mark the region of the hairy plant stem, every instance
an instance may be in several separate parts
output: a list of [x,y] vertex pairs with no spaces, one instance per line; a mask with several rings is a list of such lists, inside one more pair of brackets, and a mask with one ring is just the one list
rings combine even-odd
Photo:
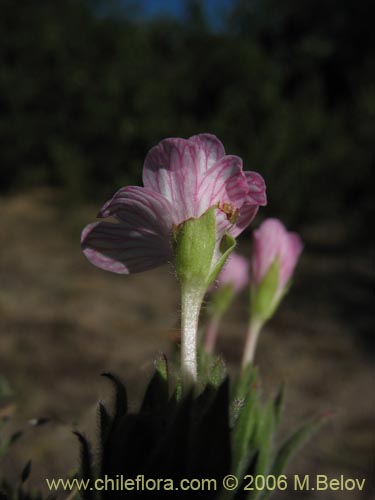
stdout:
[[250,320],[249,326],[248,328],[245,346],[244,352],[242,360],[242,368],[245,368],[249,363],[253,362],[256,348],[257,342],[262,326],[263,326],[263,322],[257,318],[255,318]]
[[181,292],[181,365],[182,387],[183,394],[185,394],[194,386],[197,381],[197,336],[199,317],[202,302],[204,294],[199,288],[189,288],[183,285]]

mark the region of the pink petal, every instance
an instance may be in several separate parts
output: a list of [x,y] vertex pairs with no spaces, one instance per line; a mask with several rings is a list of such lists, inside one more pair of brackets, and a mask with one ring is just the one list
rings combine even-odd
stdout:
[[240,207],[244,201],[249,188],[242,170],[242,162],[240,158],[233,156],[220,156],[225,152],[220,142],[207,134],[199,136],[195,136],[190,140],[172,138],[163,140],[155,147],[151,149],[146,158],[143,173],[144,187],[158,193],[170,201],[173,208],[173,222],[177,225],[192,217],[198,218],[211,207],[218,204],[230,204],[233,209]]
[[82,234],[81,243],[83,253],[92,264],[102,269],[116,273],[125,274],[140,272],[154,268],[167,262],[171,259],[172,252],[164,240],[159,237],[159,235],[142,230],[131,229],[127,224],[123,223],[118,224],[105,222],[100,222],[87,225]]
[[121,221],[131,224],[136,227],[151,227],[154,232],[169,238],[171,227],[172,229],[172,206],[163,196],[153,191],[137,186],[127,186],[118,190],[112,198],[104,204],[98,215],[99,218],[114,216]]
[[199,153],[199,147],[194,143],[184,139],[170,138],[162,141],[150,150],[146,157],[143,170],[143,181],[145,188],[160,194],[168,200],[173,205],[173,219],[175,224],[179,224],[184,221],[192,217],[197,217],[196,212],[196,207],[198,196],[200,176],[196,159]]
[[277,219],[270,218],[265,220],[257,230],[253,234],[253,243],[252,274],[254,282],[258,285],[261,281],[276,258],[279,260],[280,269],[279,284],[279,289],[283,289],[290,278],[294,270],[303,247],[300,237],[295,233],[288,232],[283,224]]
[[244,203],[240,210],[240,212],[233,226],[230,228],[229,233],[235,238],[241,234],[250,224],[253,220],[258,212],[259,206],[254,204]]
[[259,207],[267,204],[266,189],[265,183],[262,177],[258,173],[249,171],[244,172],[248,186],[248,193],[245,201],[240,210],[239,215],[233,227],[231,228],[230,233],[235,238],[247,228],[255,217],[258,211]]
[[199,189],[198,208],[198,212],[203,213],[211,206],[218,205],[221,209],[224,205],[228,205],[228,210],[232,210],[233,212],[242,206],[247,196],[248,190],[248,185],[242,170],[242,162],[241,158],[232,155],[223,157],[217,161],[205,175]]
[[249,171],[245,171],[244,174],[246,178],[249,187],[249,191],[247,200],[247,204],[252,202],[258,205],[263,206],[267,205],[266,186],[264,180],[262,176],[255,172]]
[[214,163],[225,155],[225,150],[223,145],[219,139],[215,135],[206,133],[192,136],[188,140],[195,143],[199,146],[199,162],[203,170],[208,170],[212,167]]
[[219,286],[230,284],[233,286],[233,289],[236,293],[240,291],[248,284],[249,280],[249,261],[244,257],[234,252],[228,257],[228,258],[223,268],[218,277]]
[[117,273],[126,274],[144,271],[158,266],[167,262],[172,259],[171,238],[172,225],[171,210],[169,202],[156,193],[150,192],[143,188],[137,187],[127,187],[119,190],[103,207],[99,214],[100,217],[116,216],[120,223],[100,222],[88,225],[82,233],[81,242],[83,252],[90,262],[100,268]]
[[291,277],[298,261],[299,256],[303,249],[303,244],[300,236],[296,233],[291,232],[287,232],[279,251],[280,267],[280,288],[283,288],[287,283]]

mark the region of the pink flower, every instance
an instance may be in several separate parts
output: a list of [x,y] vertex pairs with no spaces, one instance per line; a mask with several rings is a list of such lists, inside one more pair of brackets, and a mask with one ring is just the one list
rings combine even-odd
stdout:
[[292,232],[288,232],[285,227],[279,220],[270,218],[264,221],[258,229],[253,232],[253,252],[251,272],[253,281],[256,286],[260,284],[276,258],[279,264],[278,284],[277,287],[278,293],[284,289],[292,275],[303,247],[302,241],[298,234]]
[[239,293],[242,289],[246,287],[249,281],[249,261],[244,257],[240,255],[233,252],[228,258],[224,266],[217,279],[219,287],[227,285],[232,285],[234,293]]
[[90,262],[103,269],[117,273],[125,274],[144,271],[159,266],[173,259],[173,234],[182,223],[192,218],[198,218],[210,208],[215,207],[218,246],[226,231],[234,237],[238,236],[250,223],[255,216],[260,205],[266,205],[265,185],[261,176],[254,172],[243,172],[242,161],[239,157],[225,154],[224,145],[212,134],[200,134],[187,139],[171,138],[163,140],[148,152],[143,169],[143,187],[131,186],[121,188],[102,208],[98,214],[99,218],[114,217],[118,222],[98,222],[88,225],[82,232],[81,243],[83,252]]

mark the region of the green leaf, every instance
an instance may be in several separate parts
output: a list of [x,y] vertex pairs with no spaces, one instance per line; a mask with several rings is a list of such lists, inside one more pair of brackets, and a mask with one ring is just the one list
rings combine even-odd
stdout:
[[297,451],[321,426],[323,422],[323,418],[317,418],[304,423],[299,427],[292,434],[281,446],[278,451],[270,472],[270,474],[277,476],[282,474],[290,460]]
[[31,460],[29,460],[24,467],[21,474],[21,481],[22,483],[26,482],[26,481],[30,475],[31,469],[31,464],[32,464]]
[[188,456],[188,452],[190,444],[191,421],[193,398],[193,390],[191,390],[177,403],[175,411],[169,417],[162,433],[159,433],[159,439],[157,444],[149,455],[144,457],[143,461],[148,460],[145,469],[145,475],[149,477],[174,477],[183,476],[186,472]]
[[199,417],[192,430],[190,442],[189,465],[188,470],[192,477],[202,477],[215,478],[219,481],[223,477],[230,472],[231,460],[231,447],[228,408],[229,406],[229,380],[227,377],[217,389],[207,385],[207,389],[206,405],[204,402],[204,411],[202,412],[202,403],[200,397],[196,400],[194,405],[198,412]]
[[158,415],[158,414],[163,413],[168,404],[169,396],[169,392],[168,383],[165,377],[163,377],[162,372],[156,370],[152,378],[147,387],[143,401],[141,406],[140,413],[146,413]]
[[[81,461],[80,459],[81,467],[80,474],[83,479],[88,480],[88,479],[93,480],[93,467],[92,456],[90,446],[87,440],[80,432],[75,431],[72,433],[76,435],[79,441],[81,450]],[[84,500],[91,500],[95,497],[94,492],[89,489],[85,489],[80,492],[81,495]]]
[[[257,461],[255,474],[261,476],[267,476],[271,465],[271,461],[273,453],[274,437],[274,410],[273,401],[268,401],[264,408],[261,411],[257,423],[256,435],[254,442],[255,446],[259,451],[258,461]],[[259,498],[262,492],[254,491],[247,497],[253,499]]]
[[243,475],[248,464],[249,458],[255,450],[255,443],[254,438],[256,434],[257,424],[259,416],[259,400],[257,391],[253,390],[250,390],[240,411],[233,433],[233,461],[234,473],[239,477]]
[[259,383],[258,378],[258,369],[250,363],[248,363],[245,368],[241,371],[238,379],[234,387],[234,398],[241,400],[244,400],[248,395],[250,391],[257,387]]
[[[100,451],[102,461],[105,454],[105,448],[110,431],[112,423],[111,418],[106,408],[102,402],[99,402],[99,411],[98,409],[99,417],[99,431]],[[104,465],[101,462],[100,466]]]
[[278,393],[277,393],[273,403],[274,409],[274,411],[275,429],[280,423],[283,409],[285,397],[285,386],[286,385],[282,384],[279,389]]
[[163,354],[161,354],[157,360],[155,362],[155,368],[156,370],[167,383],[168,383],[169,375],[168,364],[167,357]]
[[107,377],[113,384],[115,388],[115,401],[114,422],[115,426],[119,420],[126,414],[128,410],[127,393],[126,388],[118,377],[110,373],[106,372],[107,373],[102,373],[102,376]]

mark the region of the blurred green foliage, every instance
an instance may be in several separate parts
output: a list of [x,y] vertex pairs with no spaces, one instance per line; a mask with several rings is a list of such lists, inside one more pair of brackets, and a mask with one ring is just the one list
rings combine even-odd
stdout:
[[296,224],[321,218],[342,219],[361,230],[369,223],[371,169],[373,165],[371,133],[375,109],[374,71],[371,43],[372,20],[368,13],[368,2],[321,0],[234,0],[220,30],[212,30],[198,1],[188,1],[184,21],[163,18],[140,22],[123,6],[104,15],[99,0],[27,1],[0,0],[0,162],[2,191],[44,184],[62,187],[73,202],[88,199],[100,203],[122,185],[140,182],[143,159],[149,148],[166,136],[186,137],[201,132],[214,132],[224,143],[228,152],[244,157],[245,168],[262,172],[268,187],[269,207],[265,213],[281,216]]

